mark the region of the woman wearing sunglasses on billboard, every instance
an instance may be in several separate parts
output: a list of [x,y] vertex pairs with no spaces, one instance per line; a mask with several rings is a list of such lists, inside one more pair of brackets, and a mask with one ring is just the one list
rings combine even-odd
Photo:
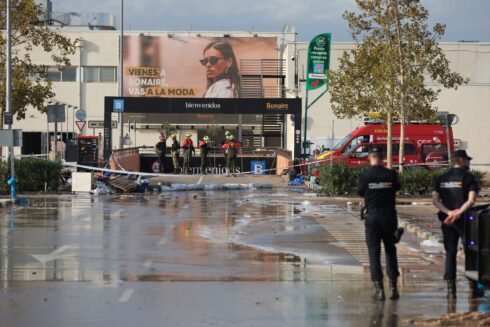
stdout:
[[237,63],[233,49],[229,43],[225,41],[214,41],[205,46],[203,53],[204,57],[199,62],[206,68],[207,86],[206,92],[204,93],[203,97],[208,98],[238,98],[240,93],[240,78]]

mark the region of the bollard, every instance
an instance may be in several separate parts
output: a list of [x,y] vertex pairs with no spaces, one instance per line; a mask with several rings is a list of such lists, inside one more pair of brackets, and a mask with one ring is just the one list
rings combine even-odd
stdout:
[[16,200],[16,189],[15,176],[12,176],[7,182],[7,183],[11,188],[11,197],[13,202],[17,201]]

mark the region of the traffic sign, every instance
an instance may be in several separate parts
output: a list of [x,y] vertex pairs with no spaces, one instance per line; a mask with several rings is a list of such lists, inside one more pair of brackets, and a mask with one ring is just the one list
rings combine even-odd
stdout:
[[86,120],[87,115],[85,110],[81,109],[80,109],[75,112],[75,116],[77,120],[82,121]]
[[86,124],[86,121],[84,120],[79,120],[74,122],[76,123],[76,124],[79,130],[82,131],[82,130]]
[[22,147],[22,130],[17,129],[9,130],[2,129],[1,131],[0,129],[0,147],[5,146],[7,146]]
[[4,113],[4,125],[12,125],[13,123],[13,114],[11,113]]
[[54,123],[65,122],[66,117],[65,116],[65,105],[63,104],[58,104],[54,105],[48,105],[47,108],[48,123]]
[[[87,126],[89,128],[104,128],[104,121],[102,120],[89,120]],[[111,128],[117,128],[117,121],[111,121]]]

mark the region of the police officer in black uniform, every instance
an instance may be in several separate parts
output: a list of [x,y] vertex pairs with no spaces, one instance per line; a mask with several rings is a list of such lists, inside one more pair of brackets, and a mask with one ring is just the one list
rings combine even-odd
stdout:
[[399,275],[396,246],[397,218],[395,205],[396,193],[400,187],[398,176],[395,171],[385,168],[382,164],[382,152],[377,148],[373,147],[369,152],[368,157],[371,168],[361,175],[358,180],[357,191],[360,197],[364,197],[366,210],[365,221],[365,227],[366,239],[370,261],[371,278],[374,284],[375,290],[373,298],[381,301],[385,300],[385,296],[383,282],[383,275],[381,265],[381,240],[385,247],[387,266],[387,274],[389,278],[391,291],[390,298],[395,300],[399,298],[399,294],[397,286],[397,279]]
[[[438,217],[442,224],[442,229],[444,245],[446,253],[445,269],[444,278],[447,282],[448,291],[447,297],[452,300],[456,299],[456,273],[458,242],[461,237],[464,246],[465,254],[467,249],[464,239],[464,218],[466,213],[474,204],[480,188],[474,176],[468,172],[470,164],[472,158],[468,156],[465,150],[459,150],[454,152],[451,161],[451,169],[434,181],[434,189],[432,195],[433,204],[439,209]],[[470,280],[471,295],[474,297],[482,296],[481,291],[478,290],[476,282]]]

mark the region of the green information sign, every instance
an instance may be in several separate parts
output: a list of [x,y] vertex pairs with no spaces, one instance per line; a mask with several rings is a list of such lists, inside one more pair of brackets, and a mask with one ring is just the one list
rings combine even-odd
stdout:
[[327,84],[327,78],[326,74],[330,67],[331,33],[323,33],[314,37],[311,41],[308,48],[307,77],[306,90],[315,90]]

